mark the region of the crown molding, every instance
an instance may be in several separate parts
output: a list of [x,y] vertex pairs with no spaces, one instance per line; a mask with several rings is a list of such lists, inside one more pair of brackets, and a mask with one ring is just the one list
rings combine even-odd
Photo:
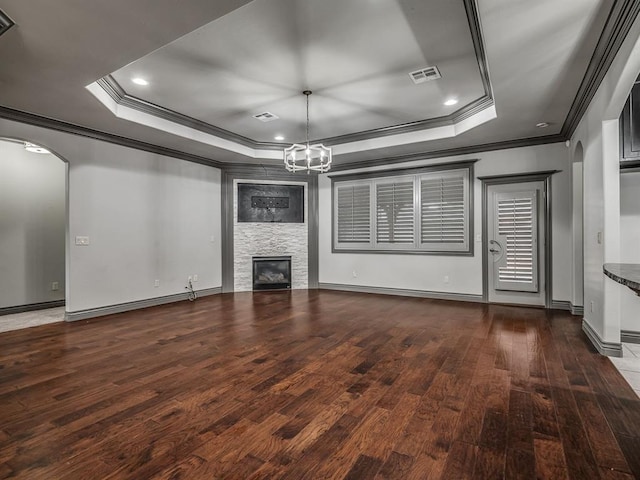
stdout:
[[617,0],[613,5],[584,76],[561,130],[561,134],[565,139],[569,139],[575,131],[613,61],[637,16],[640,11],[640,0]]
[[35,126],[107,142],[152,153],[180,159],[196,163],[220,168],[224,164],[212,159],[137,140],[88,128],[59,120],[9,108],[10,107],[0,106],[0,118],[24,123]]
[[6,15],[1,9],[0,11],[0,35],[1,35],[7,32],[11,27],[15,25],[15,24],[8,15]]
[[279,150],[283,148],[283,144],[271,142],[258,142],[248,138],[175,111],[146,101],[128,94],[111,75],[107,75],[96,82],[117,104],[181,125],[249,147],[249,148],[267,150]]
[[485,93],[490,99],[493,99],[493,93],[491,85],[482,32],[477,5],[477,0],[464,0],[464,4],[469,25],[472,41],[473,42],[479,69]]
[[[0,118],[80,136],[179,159],[218,168],[234,169],[239,168],[265,168],[267,176],[276,174],[276,167],[272,165],[259,163],[247,163],[223,162],[152,144],[96,130],[59,120],[5,107],[0,105]],[[429,159],[478,153],[488,151],[564,142],[566,138],[559,134],[536,137],[440,150],[428,152],[421,152],[396,156],[373,160],[366,160],[342,163],[334,161],[331,172],[350,170],[361,168],[374,167]]]
[[532,146],[564,142],[565,138],[558,134],[546,136],[512,140],[492,143],[432,151],[407,154],[373,160],[366,160],[341,163],[335,161],[332,165],[331,172],[383,166],[402,163],[446,157],[450,157],[499,150]]

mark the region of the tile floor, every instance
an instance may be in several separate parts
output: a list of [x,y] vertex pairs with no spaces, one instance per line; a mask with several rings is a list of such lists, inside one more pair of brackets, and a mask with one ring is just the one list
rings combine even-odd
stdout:
[[[57,307],[57,308],[0,316],[0,333],[3,332],[36,326],[51,323],[60,322],[64,320],[65,307]],[[630,385],[640,397],[640,344],[623,343],[623,358],[609,357],[612,362]]]
[[0,332],[4,332],[14,330],[36,326],[51,323],[60,322],[64,320],[65,306],[54,308],[0,316]]
[[619,358],[609,357],[612,362],[630,385],[635,391],[640,398],[640,344],[627,343],[623,343],[623,357]]

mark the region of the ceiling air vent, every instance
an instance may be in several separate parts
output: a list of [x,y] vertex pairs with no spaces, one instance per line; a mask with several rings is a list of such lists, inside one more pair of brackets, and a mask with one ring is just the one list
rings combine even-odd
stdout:
[[269,122],[278,119],[279,117],[269,112],[264,112],[252,116],[254,118],[263,122]]
[[410,72],[409,75],[415,84],[419,84],[423,83],[427,81],[434,80],[441,78],[441,74],[436,66],[431,66],[412,72]]

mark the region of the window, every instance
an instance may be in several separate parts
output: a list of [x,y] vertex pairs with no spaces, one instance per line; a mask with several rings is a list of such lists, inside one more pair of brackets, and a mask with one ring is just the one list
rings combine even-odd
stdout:
[[470,225],[472,164],[467,162],[464,166],[427,168],[392,173],[355,175],[333,178],[334,200],[334,230],[333,241],[334,251],[354,251],[455,254],[472,254],[471,229]]
[[363,184],[348,184],[337,187],[337,204],[336,202],[338,225],[337,232],[337,241],[342,244],[349,244],[362,246],[370,243],[371,237],[370,185],[367,183]]

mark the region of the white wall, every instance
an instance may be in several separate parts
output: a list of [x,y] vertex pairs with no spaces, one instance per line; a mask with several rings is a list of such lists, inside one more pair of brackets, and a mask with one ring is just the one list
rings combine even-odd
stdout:
[[[187,276],[197,274],[200,280],[193,286],[197,289],[221,287],[220,218],[220,170],[168,157],[6,120],[0,120],[0,136],[30,140],[48,148],[69,162],[68,250],[66,310],[72,312],[185,292]],[[77,236],[90,236],[90,246],[76,246],[72,240]],[[154,287],[155,279],[160,280],[160,287]]]
[[[63,300],[65,279],[65,187],[66,168],[64,163],[53,155],[27,152],[21,144],[0,140],[0,308]],[[52,282],[58,282],[58,290],[52,290]]]
[[[622,174],[620,178],[620,241],[621,263],[640,263],[640,172]],[[622,288],[620,296],[621,304],[621,329],[640,332],[640,298],[628,288]]]
[[[473,257],[420,255],[331,253],[331,182],[328,175],[322,175],[319,180],[319,213],[320,231],[319,246],[320,282],[354,285],[482,295],[482,258],[481,243],[475,242]],[[503,150],[394,165],[393,168],[398,168],[473,159],[480,159],[475,164],[475,177],[556,170],[562,171],[552,176],[553,287],[552,299],[570,301],[572,292],[571,281],[571,215],[571,183],[572,175],[568,149],[561,143]],[[477,178],[474,182],[474,237],[481,233],[482,220],[481,183]],[[449,284],[444,283],[444,276],[449,276]],[[355,270],[357,277],[352,276]]]
[[[619,262],[621,258],[619,146],[618,118],[640,69],[640,17],[637,18],[572,137],[572,145],[582,144],[583,150],[584,206],[584,319],[606,342],[620,342],[620,300],[624,287],[605,277],[602,268],[605,262]],[[598,241],[598,232],[602,232],[600,244]]]

